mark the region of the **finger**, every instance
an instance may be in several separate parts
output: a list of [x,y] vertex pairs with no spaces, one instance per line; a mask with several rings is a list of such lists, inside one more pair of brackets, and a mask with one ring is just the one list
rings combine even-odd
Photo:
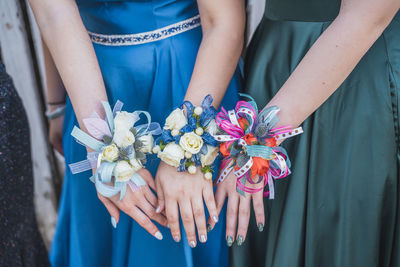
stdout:
[[179,220],[179,216],[178,205],[176,201],[167,199],[166,208],[166,214],[168,222],[171,232],[171,234],[175,242],[179,242],[181,239],[180,229]]
[[191,205],[190,200],[186,199],[182,199],[179,202],[180,213],[185,230],[188,242],[190,247],[194,248],[197,244],[197,242],[195,230],[195,226],[194,222],[192,209]]
[[237,224],[238,211],[239,201],[239,196],[235,191],[234,193],[229,195],[228,198],[227,208],[226,223],[226,240],[228,247],[232,246],[232,245],[235,240]]
[[[222,209],[227,195],[225,190],[222,190],[222,187],[217,187],[217,189],[215,193],[215,199],[217,211],[218,217]],[[216,223],[214,221],[210,216],[207,221],[207,230],[208,232],[212,230],[214,227]]]
[[156,210],[157,213],[161,213],[164,210],[165,206],[165,202],[164,193],[161,185],[159,179],[156,179],[156,190],[158,199],[157,203],[158,202]]
[[263,190],[259,191],[259,192],[252,194],[252,198],[253,206],[255,214],[257,226],[259,231],[262,232],[264,228],[265,222],[264,204],[263,201]]
[[150,172],[146,169],[142,169],[138,172],[140,175],[150,187],[151,188],[155,191],[156,191],[155,181],[154,181],[153,177]]
[[239,208],[238,219],[237,243],[238,246],[242,245],[242,244],[245,240],[247,232],[250,216],[250,208],[251,196],[247,194],[246,197],[240,196]]
[[195,221],[200,242],[205,243],[207,239],[207,233],[205,221],[205,216],[203,204],[203,197],[199,197],[191,200],[192,208]]
[[146,186],[142,188],[142,191],[144,195],[151,205],[156,209],[158,205],[158,201],[156,196],[154,194],[150,189],[148,186]]
[[219,213],[217,210],[216,204],[215,202],[212,184],[211,182],[204,187],[203,192],[204,201],[205,201],[209,214],[210,217],[214,223],[214,224],[218,222],[218,217]]
[[108,211],[111,217],[111,223],[114,228],[116,228],[119,221],[120,211],[119,209],[110,199],[103,196],[98,193],[98,197],[100,200],[104,205]]
[[167,225],[167,220],[164,216],[164,215],[156,213],[155,210],[154,206],[151,205],[147,200],[143,194],[142,194],[140,198],[140,199],[137,200],[138,205],[137,206],[150,218],[154,220],[160,224],[166,227]]
[[154,223],[150,220],[148,216],[147,216],[141,211],[136,207],[130,207],[130,208],[127,212],[127,214],[133,218],[138,224],[146,230],[152,235],[159,240],[160,240],[164,239],[161,233]]

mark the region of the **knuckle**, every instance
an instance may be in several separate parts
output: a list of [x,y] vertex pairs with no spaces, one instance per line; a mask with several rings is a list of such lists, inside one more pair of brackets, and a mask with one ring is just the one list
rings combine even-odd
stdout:
[[203,211],[200,209],[195,209],[194,212],[194,217],[199,218],[199,217],[203,217],[204,215]]

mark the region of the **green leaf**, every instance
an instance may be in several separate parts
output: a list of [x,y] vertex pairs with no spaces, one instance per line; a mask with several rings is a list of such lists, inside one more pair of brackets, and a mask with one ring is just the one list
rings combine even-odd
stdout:
[[112,142],[112,138],[110,136],[106,135],[104,135],[103,138],[104,143],[108,145],[110,145]]
[[145,154],[143,152],[137,151],[136,152],[136,159],[141,160],[145,160],[146,158]]
[[131,133],[132,132],[135,137],[136,137],[137,133],[137,132],[136,128],[132,127],[130,129]]

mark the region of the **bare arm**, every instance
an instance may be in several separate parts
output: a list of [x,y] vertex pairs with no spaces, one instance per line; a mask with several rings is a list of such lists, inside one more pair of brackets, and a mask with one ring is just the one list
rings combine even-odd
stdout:
[[326,101],[329,96],[340,86],[368,50],[379,37],[390,22],[400,7],[400,0],[383,0],[379,1],[371,0],[343,0],[341,9],[339,15],[319,38],[311,48],[279,91],[266,106],[276,105],[281,108],[279,115],[280,119],[279,126],[286,125],[298,126],[322,104]]
[[194,69],[185,99],[190,101],[196,105],[201,104],[201,100],[208,94],[212,95],[214,99],[214,106],[218,107],[220,104],[235,70],[242,50],[244,39],[245,15],[245,8],[243,0],[198,0],[199,12],[200,12],[203,36],[201,44],[198,53]]

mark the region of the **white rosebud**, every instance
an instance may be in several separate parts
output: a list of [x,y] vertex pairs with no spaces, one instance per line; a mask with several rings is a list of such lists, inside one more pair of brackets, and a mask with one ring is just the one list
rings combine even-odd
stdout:
[[180,161],[184,158],[184,150],[178,145],[174,143],[170,143],[165,146],[165,147],[163,151],[158,153],[158,157],[163,161],[169,165],[174,167],[178,167],[180,165]]
[[187,119],[182,109],[176,108],[166,119],[166,123],[165,121],[164,129],[168,130],[172,130],[174,129],[179,130],[184,126],[187,124]]
[[206,132],[207,132],[213,136],[216,134],[218,126],[217,125],[214,119],[212,120],[211,120],[209,124],[208,124],[206,128]]
[[203,145],[203,141],[201,137],[193,132],[188,132],[190,133],[185,133],[180,139],[179,145],[186,151],[191,152],[189,153],[195,154],[199,153]]
[[204,174],[205,179],[207,180],[211,180],[212,178],[212,173],[210,172],[208,172]]
[[126,147],[131,145],[134,144],[135,140],[135,137],[133,133],[129,130],[126,130],[128,131],[115,133],[113,140],[117,146],[122,147]]
[[179,135],[179,130],[175,129],[174,128],[171,132],[172,137],[173,136],[175,136]]
[[198,106],[196,108],[195,106],[194,113],[197,115],[201,115],[203,111],[202,107]]
[[124,182],[129,181],[134,174],[135,172],[134,168],[126,161],[119,161],[114,168],[113,173],[114,176],[118,182]]
[[113,162],[118,159],[119,153],[118,147],[114,144],[112,144],[110,145],[105,147],[102,152],[102,159],[107,160],[105,161]]
[[200,159],[202,166],[203,167],[209,165],[211,165],[215,160],[218,155],[219,149],[218,147],[214,147],[214,146],[207,145],[207,152],[204,156],[203,153],[200,158]]
[[121,132],[125,132],[131,128],[135,123],[138,119],[137,115],[124,111],[120,111],[119,113],[118,111],[114,119],[114,133]]
[[150,134],[148,135],[144,135],[139,137],[138,140],[142,142],[142,145],[139,150],[144,153],[150,153],[152,150],[154,139],[152,135]]
[[156,146],[152,149],[152,150],[154,154],[158,154],[161,150],[160,146],[158,145]]
[[188,160],[189,159],[192,157],[192,153],[191,153],[187,151],[185,152],[185,156]]
[[142,168],[143,166],[140,161],[135,158],[134,158],[129,161],[129,162],[133,168],[135,172],[136,172]]
[[199,127],[195,130],[195,133],[200,136],[203,135],[204,131],[203,128]]
[[191,174],[195,174],[197,170],[196,166],[194,165],[190,165],[188,168],[188,172]]

